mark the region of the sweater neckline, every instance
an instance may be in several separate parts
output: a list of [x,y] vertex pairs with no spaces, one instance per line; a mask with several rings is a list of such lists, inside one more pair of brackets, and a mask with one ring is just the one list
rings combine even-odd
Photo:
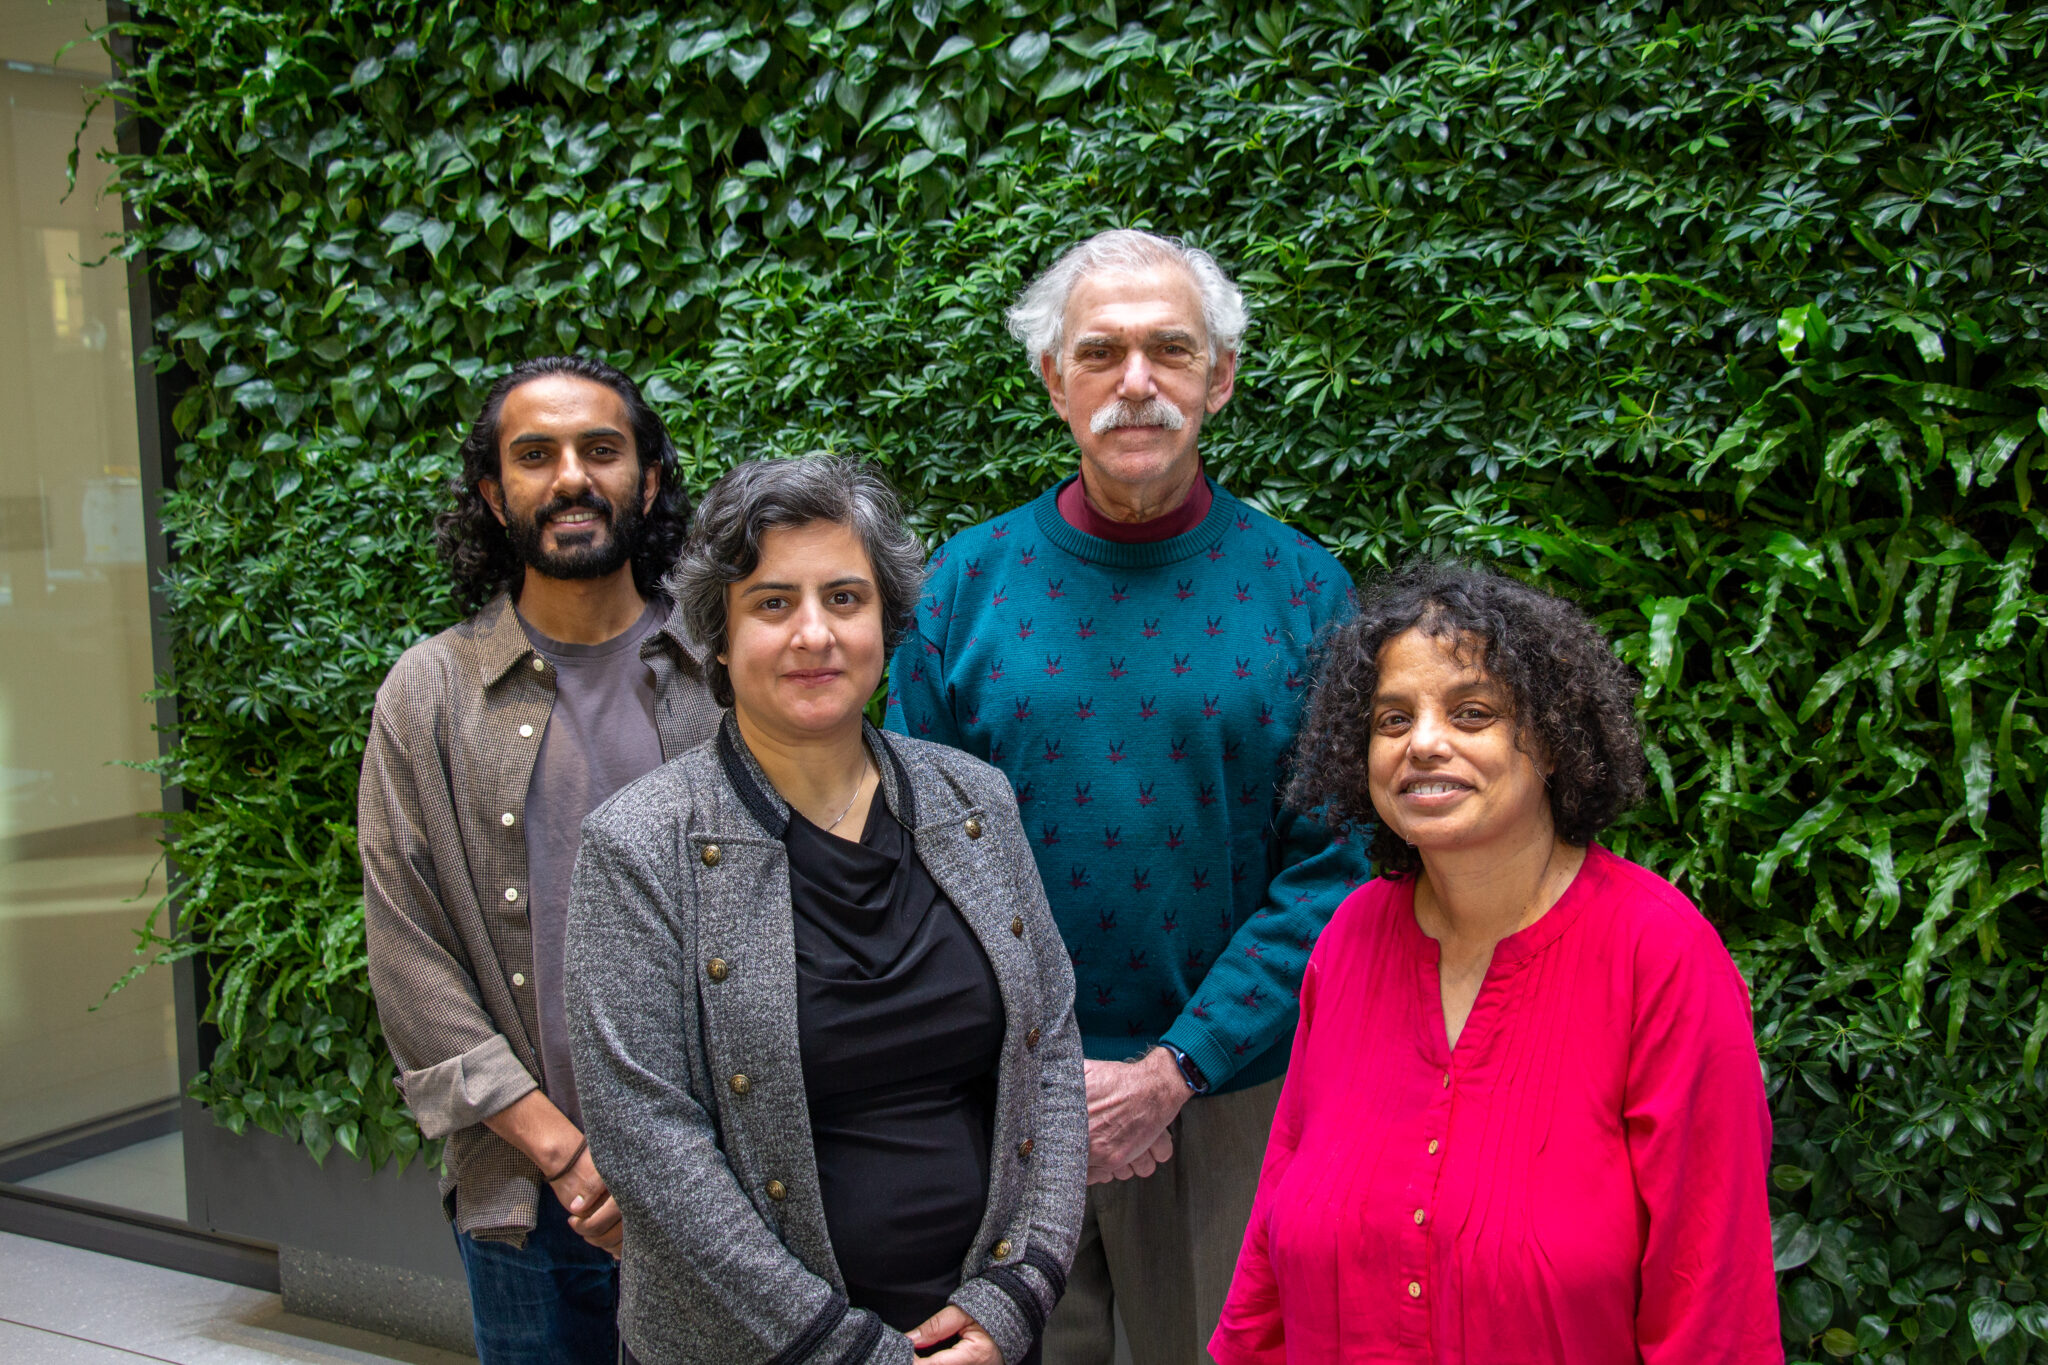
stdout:
[[1079,559],[1113,568],[1157,567],[1187,559],[1214,546],[1235,517],[1236,500],[1205,474],[1212,498],[1208,514],[1192,529],[1164,540],[1136,543],[1119,543],[1088,534],[1068,523],[1058,508],[1060,493],[1077,478],[1075,473],[1041,494],[1030,507],[1039,533],[1052,544]]

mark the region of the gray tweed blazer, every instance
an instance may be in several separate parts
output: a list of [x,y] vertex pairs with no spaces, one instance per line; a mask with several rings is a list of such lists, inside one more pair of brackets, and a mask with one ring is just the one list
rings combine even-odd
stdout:
[[[913,1360],[907,1338],[847,1303],[839,1262],[825,1225],[798,1047],[793,926],[783,831],[789,814],[727,716],[717,737],[619,792],[589,817],[573,881],[565,978],[575,1074],[593,1156],[625,1216],[621,1325],[633,1353],[645,1365],[860,1365]],[[1007,778],[987,764],[947,747],[867,729],[864,736],[881,774],[881,794],[933,878],[973,928],[996,973],[1007,1021],[998,1079],[988,1208],[951,1299],[989,1332],[1007,1362],[1021,1359],[1062,1293],[1083,1218],[1087,1152],[1086,1105],[1070,963],[1050,913]]]

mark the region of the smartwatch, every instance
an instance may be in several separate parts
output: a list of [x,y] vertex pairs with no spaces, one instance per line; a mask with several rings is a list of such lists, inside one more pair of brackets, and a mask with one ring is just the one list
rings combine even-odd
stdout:
[[1159,1045],[1171,1055],[1184,1082],[1193,1094],[1206,1095],[1211,1087],[1198,1066],[1185,1051],[1171,1043],[1163,1040]]

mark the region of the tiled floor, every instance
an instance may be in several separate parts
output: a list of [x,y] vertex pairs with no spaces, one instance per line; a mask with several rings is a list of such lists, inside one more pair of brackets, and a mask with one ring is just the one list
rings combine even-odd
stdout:
[[286,1314],[278,1296],[46,1242],[0,1233],[0,1360],[10,1365],[135,1365],[139,1361],[193,1365],[476,1365],[472,1358]]
[[183,1222],[187,1219],[182,1136],[172,1133],[17,1182],[23,1187],[85,1199],[119,1208],[136,1210]]

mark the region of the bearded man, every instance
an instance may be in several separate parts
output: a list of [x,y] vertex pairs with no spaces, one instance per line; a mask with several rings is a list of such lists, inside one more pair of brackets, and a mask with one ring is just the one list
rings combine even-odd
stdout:
[[619,789],[712,735],[719,714],[701,671],[702,652],[658,587],[680,551],[690,515],[669,433],[629,377],[605,363],[573,356],[521,362],[491,389],[461,449],[463,466],[436,538],[467,620],[405,651],[376,694],[358,798],[370,980],[401,1088],[426,1138],[447,1138],[443,1197],[465,1266],[482,1363],[615,1362],[620,1215],[584,1143],[564,1017],[561,969],[570,880],[585,816]]
[[1028,504],[957,535],[933,556],[917,623],[891,664],[890,726],[971,752],[1010,774],[1076,976],[1090,1119],[1090,1196],[1076,1263],[1044,1335],[1046,1365],[1109,1365],[1119,1315],[1138,1365],[1205,1361],[1246,1226],[1296,1021],[1302,976],[1313,942],[1346,893],[1372,875],[1363,848],[1278,802],[1318,634],[1348,611],[1349,575],[1316,541],[1244,503],[1206,476],[1198,446],[1203,423],[1231,400],[1247,313],[1241,294],[1208,253],[1147,233],[1119,229],[1073,246],[1027,289],[1007,318],[1078,448],[1078,471]]

